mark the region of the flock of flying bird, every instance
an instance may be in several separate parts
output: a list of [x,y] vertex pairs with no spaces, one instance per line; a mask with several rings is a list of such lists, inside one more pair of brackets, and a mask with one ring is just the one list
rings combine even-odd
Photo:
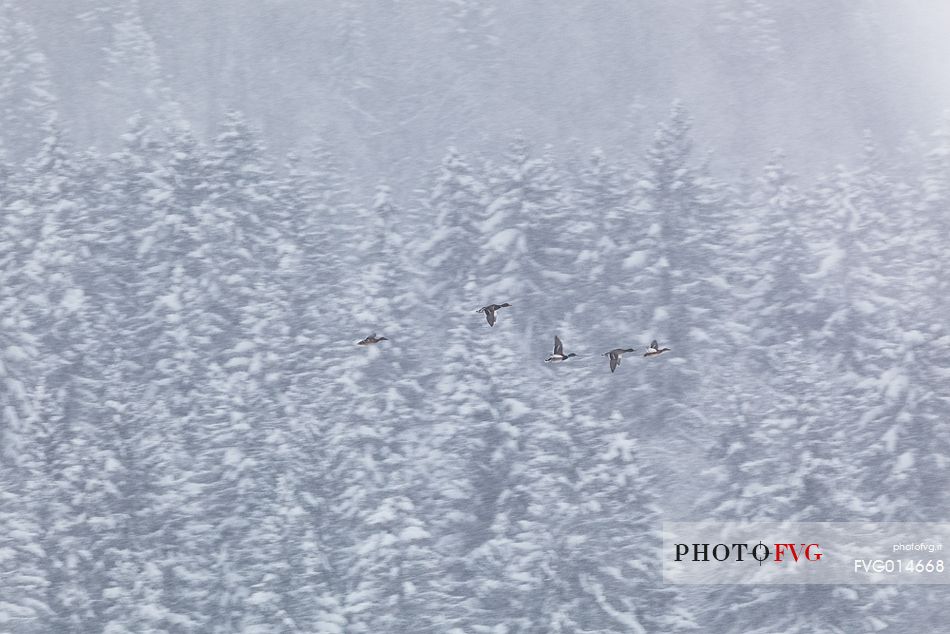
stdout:
[[[570,358],[578,355],[574,353],[564,354],[561,339],[556,335],[554,341],[554,352],[544,361],[556,363],[566,361]],[[496,311],[502,308],[510,307],[511,303],[500,304],[490,304],[477,310],[476,313],[484,313],[489,326],[493,327],[496,322]],[[609,364],[612,374],[621,363],[622,355],[629,352],[635,352],[633,348],[626,349],[617,348],[601,355],[609,357]],[[657,340],[653,340],[643,356],[647,357],[656,356],[671,349],[665,347],[660,349]],[[385,337],[377,337],[375,333],[356,343],[363,346],[378,344],[389,339]]]

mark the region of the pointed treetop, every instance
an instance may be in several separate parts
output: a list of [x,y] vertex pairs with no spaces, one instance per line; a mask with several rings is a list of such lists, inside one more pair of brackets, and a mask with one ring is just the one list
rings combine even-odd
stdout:
[[522,130],[517,130],[508,145],[506,152],[506,158],[513,163],[517,165],[522,165],[528,161],[530,156],[530,145]]
[[665,165],[674,166],[681,166],[685,163],[692,150],[692,141],[690,135],[692,123],[691,118],[685,108],[679,100],[675,100],[672,105],[669,117],[666,121],[659,124],[654,136],[654,141],[648,153],[648,161],[656,170]]
[[769,159],[763,169],[762,181],[771,188],[776,189],[788,184],[795,178],[795,175],[789,172],[784,164],[785,154],[782,149],[774,149],[771,154]]
[[388,184],[384,183],[377,184],[372,206],[373,211],[378,214],[387,215],[394,209],[394,205],[392,199],[391,189]]

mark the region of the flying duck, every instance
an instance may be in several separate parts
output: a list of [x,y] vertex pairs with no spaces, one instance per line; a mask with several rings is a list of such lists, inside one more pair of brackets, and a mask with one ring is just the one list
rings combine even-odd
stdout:
[[363,346],[376,344],[382,341],[389,340],[385,337],[376,337],[375,332],[372,335],[365,338],[357,343],[357,345],[361,345]]
[[512,306],[508,303],[504,303],[502,304],[493,304],[485,306],[476,311],[478,313],[484,313],[489,326],[492,327],[496,321],[495,313],[498,309]]
[[572,357],[577,356],[574,352],[566,355],[563,352],[563,345],[558,336],[555,336],[554,350],[552,355],[545,359],[545,362],[562,362]]
[[642,356],[646,357],[658,355],[666,351],[669,351],[670,349],[665,347],[661,349],[658,345],[658,341],[653,340],[650,345],[647,352]]
[[627,352],[633,352],[635,349],[624,349],[618,348],[603,354],[603,356],[609,356],[610,369],[612,374],[621,362],[622,355]]

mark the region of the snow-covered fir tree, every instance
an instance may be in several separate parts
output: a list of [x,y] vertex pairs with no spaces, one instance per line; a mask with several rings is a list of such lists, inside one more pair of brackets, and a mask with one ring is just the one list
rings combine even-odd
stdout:
[[45,123],[57,108],[57,99],[51,79],[46,56],[40,50],[33,27],[24,19],[14,2],[6,0],[0,4],[0,159],[20,161],[37,153],[43,139]]
[[138,0],[123,2],[112,18],[112,40],[106,51],[106,59],[104,75],[99,83],[108,99],[103,107],[112,114],[110,118],[116,121],[123,121],[137,111],[148,112],[161,127],[183,127],[184,120],[181,107],[168,84],[161,66],[155,43],[143,21]]
[[[637,168],[631,156],[587,152],[564,158],[553,146],[534,153],[525,137],[481,154],[450,149],[416,190],[398,179],[366,183],[347,177],[327,144],[278,166],[244,117],[229,113],[209,143],[141,116],[128,121],[110,156],[76,148],[55,118],[46,118],[29,161],[8,160],[0,173],[0,549],[0,626],[15,632],[526,632],[829,631],[904,631],[908,615],[940,603],[941,589],[881,587],[680,589],[658,578],[659,526],[664,519],[931,520],[947,503],[946,359],[949,351],[941,232],[947,209],[944,139],[939,133],[920,160],[892,163],[869,136],[853,160],[811,185],[776,154],[739,183],[694,155],[689,116],[676,104]],[[556,333],[577,357],[563,364],[543,364]],[[617,346],[634,348],[614,374],[600,353]],[[491,329],[477,307],[511,301]],[[658,358],[641,357],[653,337],[673,349]],[[374,347],[354,343],[372,332],[389,338]],[[939,629],[940,610],[920,621]]]

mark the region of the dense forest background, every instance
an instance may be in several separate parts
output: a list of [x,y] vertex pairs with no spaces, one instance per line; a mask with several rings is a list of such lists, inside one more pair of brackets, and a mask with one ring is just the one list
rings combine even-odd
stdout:
[[755,172],[778,146],[786,149],[791,170],[811,178],[828,165],[848,161],[861,149],[863,130],[872,129],[883,148],[919,155],[919,146],[950,101],[945,60],[950,58],[950,8],[938,0],[915,2],[800,0],[791,3],[751,0],[584,0],[554,5],[544,0],[384,0],[375,2],[302,0],[4,0],[6,20],[26,19],[42,59],[28,60],[31,77],[47,77],[46,95],[19,98],[54,99],[71,136],[81,145],[114,152],[127,118],[140,109],[171,122],[185,121],[200,138],[211,139],[225,111],[238,108],[260,129],[269,147],[280,155],[319,139],[332,145],[342,166],[365,177],[393,179],[394,191],[406,196],[427,167],[439,161],[449,143],[466,152],[496,153],[513,130],[520,129],[540,147],[551,143],[561,158],[595,146],[620,157],[640,153],[675,98],[691,105],[695,133],[706,151],[714,150],[713,169],[734,176],[741,168]]
[[[0,5],[0,632],[152,632],[489,633],[544,632],[939,632],[948,619],[949,594],[943,586],[678,587],[662,585],[658,534],[664,520],[949,521],[950,291],[950,119],[934,116],[926,131],[896,135],[901,118],[876,102],[883,122],[829,106],[831,135],[818,125],[802,144],[730,171],[711,158],[712,137],[697,124],[704,105],[655,87],[622,126],[604,110],[563,131],[570,108],[536,118],[530,103],[539,86],[516,81],[510,56],[554,67],[568,45],[518,36],[527,50],[515,53],[505,8],[464,1],[441,4],[456,53],[411,70],[430,82],[417,85],[390,70],[431,44],[414,25],[421,4],[383,3],[373,21],[362,3],[340,2],[328,20],[297,21],[303,3],[71,3],[66,26],[63,2]],[[789,32],[762,2],[708,2],[730,30],[708,29],[727,48],[742,34],[784,60]],[[678,3],[607,3],[622,16],[670,21]],[[574,94],[575,109],[594,101],[625,68],[616,62],[590,78],[590,95]],[[727,110],[741,119],[754,90],[771,90],[749,77]],[[554,367],[543,363],[557,333],[578,358]],[[265,10],[274,11],[278,36],[243,39]],[[748,131],[723,137],[726,158],[752,137],[751,156],[767,141]],[[617,346],[637,348],[612,375],[600,354]],[[498,111],[484,127],[485,109],[458,129],[474,94]],[[321,62],[291,70],[279,60],[297,46]],[[492,329],[475,308],[510,301]],[[795,3],[846,20],[841,3]],[[673,350],[652,360],[639,356],[653,337]],[[373,331],[391,339],[369,350],[353,344]],[[558,16],[582,34],[588,13]],[[639,67],[662,76],[667,59],[660,55]],[[418,134],[411,117],[446,123]],[[50,30],[76,29],[76,38],[49,39]],[[749,114],[748,125],[774,131],[767,119]],[[441,74],[484,64],[484,74]],[[853,56],[870,39],[851,38]],[[77,46],[90,53],[70,65]]]

